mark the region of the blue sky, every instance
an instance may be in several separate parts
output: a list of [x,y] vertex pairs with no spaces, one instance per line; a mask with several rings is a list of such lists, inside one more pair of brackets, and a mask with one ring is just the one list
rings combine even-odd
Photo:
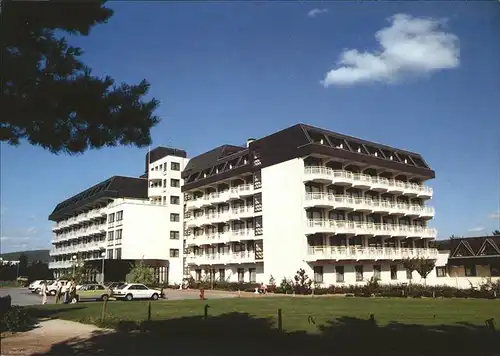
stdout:
[[[243,3],[119,2],[107,4],[116,11],[108,24],[96,27],[87,38],[71,38],[71,43],[83,47],[85,61],[99,75],[109,74],[118,81],[137,82],[145,77],[152,85],[151,94],[162,101],[157,113],[163,120],[152,132],[155,145],[169,145],[187,150],[191,157],[224,143],[243,144],[248,137],[261,137],[301,121],[343,133],[421,153],[435,171],[437,178],[429,183],[436,191],[430,204],[438,211],[432,225],[438,228],[440,239],[452,234],[468,236],[487,233],[499,228],[500,72],[499,11],[496,2],[355,2],[269,2]],[[76,156],[57,156],[26,143],[16,148],[1,144],[1,219],[2,251],[50,247],[51,223],[46,218],[58,202],[112,175],[138,176],[143,173],[145,149],[129,147],[109,148]]]

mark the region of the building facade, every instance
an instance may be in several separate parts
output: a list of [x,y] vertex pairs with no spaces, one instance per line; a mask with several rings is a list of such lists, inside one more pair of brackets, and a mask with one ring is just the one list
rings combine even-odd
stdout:
[[185,268],[194,279],[210,279],[247,282],[267,283],[271,277],[279,282],[283,277],[292,278],[298,269],[303,268],[319,285],[364,283],[372,277],[380,278],[384,282],[405,282],[407,275],[400,261],[409,257],[423,257],[436,260],[439,252],[428,244],[436,237],[437,231],[427,225],[436,213],[428,203],[434,191],[424,183],[436,175],[419,154],[381,145],[302,124],[298,124],[258,140],[250,139],[245,147],[224,145],[191,159],[182,175],[184,180],[187,259]]
[[[88,189],[58,204],[49,217],[54,223],[50,268],[53,269],[56,277],[65,273],[80,263],[94,265],[96,273],[89,278],[101,280],[103,267],[106,280],[113,277],[122,279],[123,271],[128,269],[131,262],[143,260],[155,268],[159,282],[180,282],[183,277],[182,262],[183,240],[182,217],[181,171],[187,161],[185,151],[159,147],[146,155],[146,173],[139,178],[115,176]],[[160,180],[161,187],[156,189]]]

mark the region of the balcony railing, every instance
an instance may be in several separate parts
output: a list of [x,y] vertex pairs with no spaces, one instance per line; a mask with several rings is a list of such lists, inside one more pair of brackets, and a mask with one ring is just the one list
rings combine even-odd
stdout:
[[189,245],[197,245],[195,246],[207,245],[223,243],[228,243],[232,241],[238,241],[251,240],[255,239],[255,229],[240,229],[238,230],[234,230],[215,233],[207,233],[196,235],[193,234],[186,237],[187,243]]
[[105,248],[105,242],[90,242],[85,244],[81,244],[73,245],[62,247],[52,247],[50,253],[50,255],[74,254],[76,253],[89,251],[93,251],[100,250]]
[[383,191],[396,192],[409,195],[415,195],[423,197],[432,197],[433,193],[433,189],[429,187],[417,184],[379,177],[373,177],[369,175],[340,170],[333,170],[332,168],[320,166],[309,166],[305,168],[304,172],[307,179],[316,180],[341,184],[345,184],[354,186],[367,187],[370,189]]
[[310,246],[308,250],[307,259],[309,261],[326,260],[399,260],[409,258],[417,258],[436,259],[438,255],[438,250],[431,248],[392,248],[386,247],[382,248],[374,247],[358,247],[352,246],[348,247],[340,246]]
[[188,218],[186,222],[188,227],[192,227],[205,225],[209,225],[217,223],[224,222],[232,220],[238,220],[244,218],[252,217],[254,213],[254,206],[246,206],[244,207],[233,208],[224,212],[206,213],[195,216]]
[[414,237],[433,238],[437,237],[437,230],[433,228],[429,228],[417,226],[412,226],[388,224],[370,223],[339,220],[327,219],[307,219],[307,231],[309,234],[320,233],[346,234],[363,235],[386,236]]
[[382,212],[393,214],[399,214],[410,215],[425,217],[433,217],[435,214],[435,209],[431,207],[417,205],[417,204],[396,203],[385,200],[376,200],[369,198],[354,197],[347,195],[336,195],[328,193],[318,192],[313,192],[311,193],[306,193],[306,205],[327,206],[333,208],[349,208],[355,210]]
[[76,239],[84,237],[93,235],[102,234],[106,232],[106,224],[101,224],[103,225],[99,225],[87,228],[83,228],[75,231],[71,231],[66,233],[60,234],[55,237],[54,236],[53,242],[57,242],[66,240],[71,239]]
[[236,187],[233,187],[227,190],[219,192],[214,192],[210,193],[198,198],[194,199],[190,199],[186,201],[186,205],[188,209],[197,209],[203,206],[207,206],[220,203],[225,202],[232,199],[238,199],[242,197],[247,196],[253,195],[254,191],[254,187],[253,184],[244,184]]
[[188,264],[197,265],[225,264],[230,264],[251,263],[256,261],[254,251],[243,251],[239,252],[225,253],[207,254],[203,254],[197,255],[192,254],[187,257]]
[[94,209],[84,213],[78,215],[78,216],[67,219],[59,222],[53,225],[52,231],[57,231],[64,228],[69,228],[70,226],[79,224],[85,221],[89,221],[96,218],[99,218],[106,215],[105,209],[101,208],[102,209]]

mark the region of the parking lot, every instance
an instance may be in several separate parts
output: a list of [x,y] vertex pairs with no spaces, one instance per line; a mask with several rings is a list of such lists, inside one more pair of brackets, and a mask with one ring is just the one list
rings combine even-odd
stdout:
[[[12,299],[12,304],[17,305],[24,306],[40,304],[42,299],[39,295],[32,293],[26,288],[0,288],[0,296],[10,295]],[[199,298],[199,290],[175,290],[169,289],[165,290],[166,296],[170,300],[197,299]],[[204,296],[208,299],[231,298],[237,297],[237,293],[233,292],[213,291],[206,291]],[[55,298],[49,296],[46,302],[50,304],[55,302]]]

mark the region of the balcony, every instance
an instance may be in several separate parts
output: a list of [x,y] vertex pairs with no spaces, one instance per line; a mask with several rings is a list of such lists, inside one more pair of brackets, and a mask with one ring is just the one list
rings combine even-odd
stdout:
[[408,258],[416,258],[437,259],[438,253],[438,249],[428,248],[393,248],[359,247],[329,246],[309,246],[306,261],[313,262],[323,260],[357,260],[400,260]]
[[379,236],[402,237],[436,238],[437,234],[437,230],[433,228],[429,228],[416,226],[411,226],[387,224],[370,223],[327,219],[307,219],[306,234],[314,234],[318,233],[335,234],[360,235]]
[[188,209],[197,209],[230,201],[231,200],[243,199],[243,198],[251,196],[254,194],[254,188],[253,184],[244,184],[229,189],[224,191],[216,192],[209,193],[202,197],[199,197],[195,199],[190,199],[186,201],[186,205]]
[[304,204],[306,208],[315,207],[333,209],[339,209],[357,211],[372,213],[383,213],[410,216],[414,216],[424,218],[432,218],[435,214],[435,209],[431,207],[422,206],[414,204],[394,203],[387,200],[374,200],[370,198],[362,198],[345,195],[335,195],[328,193],[315,192],[313,193],[306,193]]
[[104,224],[100,224],[102,225],[97,225],[72,231],[67,232],[59,235],[54,238],[52,242],[57,242],[66,240],[82,238],[88,236],[103,234],[106,232],[106,225]]
[[164,179],[167,174],[167,172],[166,171],[154,170],[153,171],[149,171],[148,178],[152,181],[160,180]]
[[413,183],[409,183],[392,179],[388,179],[379,177],[373,177],[368,175],[340,170],[334,170],[328,167],[316,166],[305,167],[304,174],[304,181],[310,181],[325,184],[334,184],[343,186],[354,187],[362,189],[368,189],[381,192],[389,192],[395,194],[401,194],[409,196],[425,198],[431,198],[433,194],[433,189],[429,187],[420,185]]
[[190,228],[227,222],[233,220],[239,220],[253,217],[254,213],[254,209],[253,206],[249,206],[245,207],[244,206],[236,208],[222,212],[211,212],[191,217],[186,220],[186,225]]
[[189,265],[216,265],[235,264],[254,263],[256,262],[255,255],[255,251],[243,251],[241,252],[235,252],[224,254],[211,254],[189,255],[187,261]]
[[188,245],[193,246],[199,246],[206,245],[219,244],[223,243],[226,244],[232,241],[237,242],[235,241],[255,240],[255,233],[254,229],[242,229],[238,230],[225,231],[216,233],[209,233],[197,235],[192,234],[192,235],[187,236],[186,241]]
[[148,195],[149,197],[153,197],[162,196],[162,195],[166,189],[167,188],[157,187],[149,187],[148,191]]

